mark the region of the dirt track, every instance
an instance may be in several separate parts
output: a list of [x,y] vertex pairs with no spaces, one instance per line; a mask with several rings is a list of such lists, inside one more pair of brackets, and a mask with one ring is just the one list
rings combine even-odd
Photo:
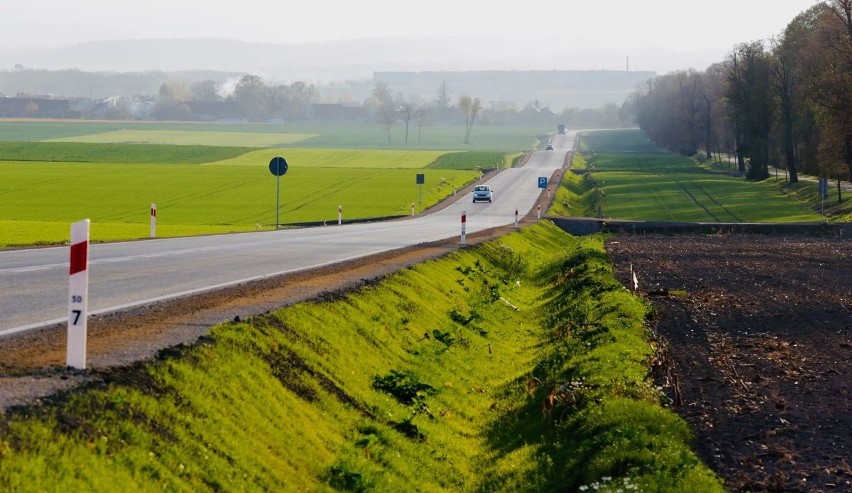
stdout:
[[704,461],[724,478],[730,491],[775,492],[852,491],[852,317],[852,244],[851,240],[768,236],[660,236],[620,235],[608,241],[608,248],[622,282],[629,286],[631,263],[639,281],[639,292],[655,305],[656,318],[651,322],[660,339],[667,343],[668,351],[659,362],[656,375],[672,402],[672,408],[687,419],[696,434],[696,449]]

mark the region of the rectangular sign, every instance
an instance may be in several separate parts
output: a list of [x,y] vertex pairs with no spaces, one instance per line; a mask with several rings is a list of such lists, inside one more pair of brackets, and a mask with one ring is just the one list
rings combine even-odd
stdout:
[[538,188],[547,188],[548,184],[548,178],[546,177],[538,177]]
[[421,185],[425,183],[425,174],[416,174],[416,184],[417,184]]

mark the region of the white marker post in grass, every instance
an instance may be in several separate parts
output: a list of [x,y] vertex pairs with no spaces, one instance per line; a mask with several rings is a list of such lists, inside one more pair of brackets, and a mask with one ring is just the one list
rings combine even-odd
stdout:
[[86,369],[87,337],[88,276],[87,266],[90,224],[90,220],[86,219],[71,225],[70,269],[69,274],[69,296],[67,346],[66,358],[67,366],[79,369]]
[[341,225],[342,223],[342,212],[343,210],[342,205],[339,205],[338,208],[338,225]]
[[461,220],[461,239],[460,244],[462,245],[466,245],[466,211],[464,210],[462,211]]
[[156,238],[156,204],[151,202],[150,215],[150,238]]

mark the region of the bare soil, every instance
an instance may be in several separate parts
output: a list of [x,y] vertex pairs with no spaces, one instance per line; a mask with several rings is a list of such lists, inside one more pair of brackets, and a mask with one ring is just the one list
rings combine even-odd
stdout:
[[652,303],[656,312],[652,324],[662,348],[656,362],[656,377],[670,399],[672,408],[686,419],[696,434],[696,449],[702,459],[725,480],[727,489],[737,492],[799,492],[852,491],[852,267],[852,242],[847,239],[764,236],[660,236],[618,235],[608,240],[607,247],[622,283],[633,287],[632,267],[638,281],[638,292]]

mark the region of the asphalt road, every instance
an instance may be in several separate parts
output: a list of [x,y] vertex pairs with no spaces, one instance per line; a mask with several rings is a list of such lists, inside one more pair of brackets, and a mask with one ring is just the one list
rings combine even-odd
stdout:
[[[314,228],[100,244],[89,246],[89,314],[110,313],[152,302],[206,291],[263,278],[306,269],[413,245],[460,236],[462,211],[466,211],[466,230],[467,234],[513,223],[516,208],[521,216],[535,212],[542,191],[538,186],[538,177],[549,177],[562,168],[566,152],[574,146],[575,133],[554,136],[554,151],[536,151],[523,167],[504,170],[487,181],[494,189],[493,203],[472,203],[470,195],[460,196],[450,205],[437,212],[402,220],[318,227]],[[69,289],[69,247],[0,251],[0,336],[62,323],[67,317]]]

